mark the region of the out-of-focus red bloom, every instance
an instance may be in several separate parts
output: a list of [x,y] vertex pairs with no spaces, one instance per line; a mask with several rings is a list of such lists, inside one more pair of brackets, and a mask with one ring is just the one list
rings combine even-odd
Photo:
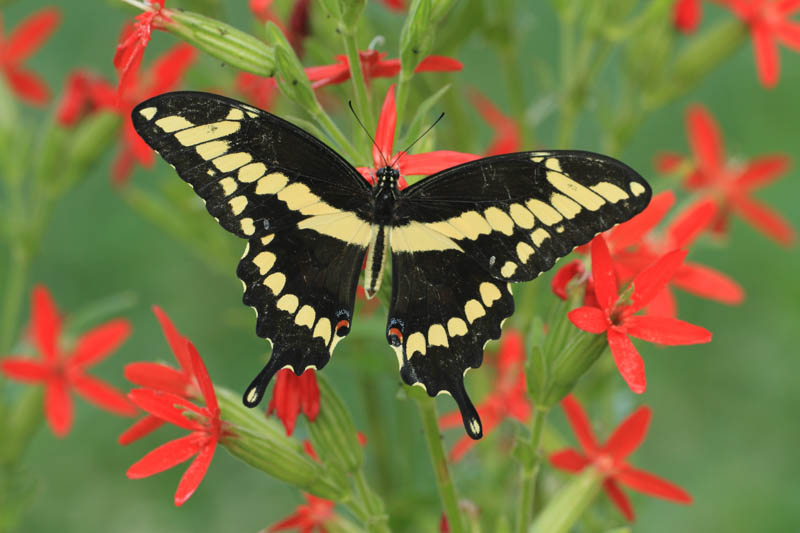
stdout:
[[23,64],[27,58],[40,48],[53,32],[60,22],[60,12],[55,8],[45,8],[23,20],[7,39],[3,37],[2,20],[0,16],[0,70],[6,78],[11,89],[23,100],[33,105],[41,106],[47,103],[50,97],[50,92],[46,84],[38,76],[24,68]]
[[334,511],[335,503],[315,496],[310,494],[305,494],[306,504],[298,506],[293,514],[281,521],[269,527],[268,532],[296,529],[300,533],[312,533],[316,530],[319,533],[328,533],[324,525],[334,517]]
[[711,334],[708,330],[671,317],[634,315],[649,303],[667,284],[679,268],[686,254],[684,250],[675,250],[668,253],[636,275],[631,282],[632,291],[626,291],[620,298],[614,265],[604,238],[598,235],[592,243],[592,268],[595,294],[599,307],[585,306],[575,309],[568,314],[570,320],[578,328],[593,334],[606,333],[613,358],[620,373],[634,393],[644,393],[646,386],[644,363],[628,335],[662,345],[683,345],[710,342]]
[[91,72],[81,69],[71,72],[66,82],[63,94],[57,110],[56,119],[64,128],[73,126],[88,114],[104,109],[114,109],[116,105],[116,96],[114,87],[99,76]]
[[573,278],[583,279],[587,279],[585,266],[583,260],[577,259],[566,264],[557,271],[551,280],[551,288],[554,294],[562,300],[566,300],[567,296],[566,287]]
[[[193,369],[187,345],[188,339],[179,332],[164,311],[159,306],[153,306],[153,311],[160,323],[163,333],[172,352],[179,365],[177,370],[164,364],[147,362],[137,362],[126,365],[124,372],[127,379],[133,383],[150,389],[172,393],[187,399],[200,398],[201,394],[198,382],[193,373]],[[153,415],[147,415],[135,423],[118,438],[118,444],[127,445],[145,436],[163,425],[163,420]]]
[[[717,125],[709,112],[701,105],[693,105],[687,111],[687,128],[689,141],[693,154],[692,168],[685,181],[686,189],[699,192],[714,200],[719,210],[712,229],[718,234],[723,234],[727,231],[729,215],[735,213],[768,236],[786,247],[796,240],[795,230],[780,215],[751,197],[754,191],[774,181],[789,168],[790,160],[788,156],[778,154],[758,157],[742,165],[726,165],[723,143]],[[673,170],[679,167],[676,160],[687,161],[678,154],[667,153],[659,156],[660,170]]]
[[519,127],[516,122],[502,113],[489,99],[479,92],[475,90],[470,95],[471,99],[481,115],[492,128],[494,131],[494,135],[490,144],[485,153],[486,156],[497,155],[519,151],[521,148],[521,132]]
[[400,189],[409,186],[403,176],[432,174],[450,167],[481,158],[477,155],[451,151],[436,151],[420,154],[408,154],[404,152],[394,153],[393,147],[396,123],[395,86],[391,85],[385,98],[378,121],[373,150],[373,167],[356,167],[362,176],[371,183],[375,184],[375,174],[380,167],[391,166],[400,171],[401,175],[398,184]]
[[403,11],[406,9],[406,5],[405,0],[382,0],[383,4],[389,8],[396,11]]
[[721,2],[729,8],[750,27],[759,79],[765,88],[772,88],[778,83],[780,70],[778,42],[795,51],[800,51],[800,23],[790,20],[791,16],[800,9],[800,0],[725,0]]
[[95,328],[80,336],[71,350],[64,350],[59,344],[62,326],[62,320],[47,288],[38,284],[33,290],[30,325],[33,342],[42,359],[20,356],[11,356],[0,359],[0,369],[7,377],[21,382],[43,384],[45,388],[45,416],[54,434],[59,437],[65,436],[71,428],[73,417],[73,405],[69,392],[73,390],[85,399],[98,407],[123,416],[135,416],[136,410],[121,392],[102,381],[86,373],[88,369],[111,355],[129,336],[132,327],[126,319],[115,319]]
[[155,61],[142,78],[133,73],[120,96],[119,104],[114,108],[124,122],[122,130],[122,148],[113,164],[112,177],[116,184],[126,183],[135,162],[149,168],[155,162],[154,152],[135,131],[130,117],[133,107],[146,98],[172,90],[177,86],[186,71],[195,58],[197,52],[190,45],[183,43],[173,47]]
[[[384,59],[387,54],[374,50],[358,52],[365,81],[368,85],[371,79],[381,77],[393,77],[399,74],[401,67],[400,59]],[[306,73],[314,89],[328,85],[343,83],[350,79],[350,71],[348,58],[343,55],[338,55],[336,64],[305,68]],[[458,71],[463,68],[463,64],[455,59],[443,56],[431,55],[422,60],[414,72],[442,71]]]
[[274,78],[266,78],[251,73],[243,72],[239,72],[236,78],[236,89],[246,97],[248,101],[257,107],[268,110],[272,108],[274,101],[279,93]]
[[194,346],[188,340],[186,344],[192,370],[206,405],[202,407],[198,407],[182,397],[172,393],[148,389],[136,389],[130,392],[129,397],[140,408],[166,422],[191,431],[189,435],[171,441],[150,452],[128,469],[127,476],[132,479],[139,479],[159,473],[196,456],[180,480],[174,499],[175,505],[180,506],[188,500],[200,484],[211,462],[219,440],[229,434],[225,422],[220,419],[220,412],[213,386],[203,362]]
[[271,399],[267,411],[267,415],[274,413],[282,422],[288,435],[292,434],[296,424],[297,417],[301,410],[310,421],[314,421],[319,412],[320,406],[320,395],[314,369],[308,369],[300,376],[296,376],[292,370],[284,369],[278,372]]
[[[510,417],[524,423],[530,418],[531,406],[528,398],[524,368],[525,355],[522,335],[517,330],[507,330],[502,339],[497,358],[497,371],[491,393],[477,408],[483,423],[484,435],[490,433],[506,418]],[[478,442],[465,435],[454,446],[449,453],[452,460],[457,462]],[[439,423],[442,428],[462,427],[461,414],[457,411],[440,416]]]
[[303,56],[303,41],[307,38],[310,33],[310,0],[294,0],[294,4],[288,17],[287,24],[282,21],[272,9],[273,0],[249,0],[249,6],[250,10],[257,19],[262,23],[270,21],[277,25],[286,36],[298,56]]
[[604,475],[603,487],[607,495],[629,521],[633,521],[635,517],[631,502],[621,488],[620,484],[648,495],[678,503],[687,504],[692,503],[692,498],[686,491],[670,482],[645,471],[633,468],[625,461],[641,444],[646,436],[651,418],[651,410],[646,407],[640,407],[621,423],[604,445],[600,446],[597,442],[586,412],[571,394],[562,400],[561,405],[575,434],[583,453],[571,448],[564,449],[551,454],[549,460],[553,466],[567,472],[578,473],[589,465]]
[[686,34],[692,33],[697,29],[702,17],[702,0],[676,0],[673,6],[673,22],[676,28]]
[[124,28],[113,59],[113,63],[119,75],[119,90],[120,94],[127,90],[128,85],[135,83],[136,76],[146,47],[150,40],[153,29],[164,29],[163,24],[170,21],[168,10],[164,9],[165,0],[144,0],[152,8],[136,16],[135,21]]

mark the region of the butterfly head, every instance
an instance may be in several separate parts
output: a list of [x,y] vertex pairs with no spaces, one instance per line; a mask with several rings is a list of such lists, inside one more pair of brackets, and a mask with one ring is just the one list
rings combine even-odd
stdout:
[[379,168],[376,173],[377,182],[376,184],[377,186],[384,185],[392,185],[396,184],[399,179],[400,175],[399,170],[390,166],[384,166],[386,167]]

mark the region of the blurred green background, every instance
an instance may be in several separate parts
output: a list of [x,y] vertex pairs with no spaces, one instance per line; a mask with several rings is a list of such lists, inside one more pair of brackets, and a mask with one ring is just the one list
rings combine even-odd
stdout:
[[[715,267],[741,282],[748,295],[743,306],[729,307],[680,294],[680,318],[708,327],[715,335],[711,345],[665,349],[638,342],[647,365],[648,391],[639,399],[617,379],[611,416],[604,428],[597,428],[602,438],[639,401],[651,406],[655,416],[646,442],[631,460],[634,465],[666,477],[689,490],[696,502],[687,508],[634,494],[636,531],[800,531],[799,390],[800,252],[781,248],[736,219],[727,246],[698,247],[690,258]],[[122,366],[130,361],[171,359],[149,305],[160,304],[202,353],[214,382],[240,391],[260,367],[265,344],[255,336],[252,311],[241,305],[241,285],[234,275],[238,254],[217,258],[229,267],[229,274],[215,271],[130,209],[109,182],[110,154],[96,171],[57,206],[31,279],[49,285],[61,310],[72,313],[111,295],[132,292],[138,304],[126,314],[136,329],[131,339],[95,373],[123,388]],[[92,409],[79,399],[74,429],[63,442],[42,429],[26,457],[30,475],[38,484],[36,500],[20,528],[24,532],[256,531],[289,514],[301,500],[300,493],[236,461],[220,448],[198,492],[180,509],[171,504],[182,467],[145,480],[129,481],[123,472],[146,452],[180,432],[166,430],[124,449],[116,444],[116,437],[130,422]],[[800,229],[800,172],[797,165],[800,136],[800,55],[781,50],[782,72],[778,87],[768,92],[758,84],[749,42],[690,94],[649,117],[621,158],[656,181],[651,158],[663,149],[688,153],[683,112],[690,102],[703,102],[719,121],[729,154],[745,159],[766,153],[786,153],[796,161],[783,180],[757,195]],[[372,407],[393,425],[385,436],[390,445],[381,471],[368,444],[372,479],[378,491],[392,490],[390,509],[400,531],[407,517],[418,516],[434,530],[438,522],[439,503],[414,404],[397,399],[398,379],[394,357],[381,339],[386,310],[382,307],[372,319],[358,319],[353,332],[365,334],[341,345],[325,372],[335,383],[373,445],[381,437],[369,434],[368,407]],[[115,80],[111,60],[122,23],[135,13],[114,2],[61,0],[63,23],[53,38],[27,63],[57,91],[70,70],[86,66]],[[531,103],[539,97],[538,64],[556,64],[558,38],[554,15],[547,2],[517,2],[522,80]],[[461,493],[482,508],[496,509],[510,493],[492,490],[494,481],[514,474],[513,464],[494,453],[511,432],[508,423],[454,469]],[[476,34],[456,53],[466,69],[450,78],[461,86],[476,86],[507,112],[509,108],[494,54]],[[233,71],[204,56],[183,86],[198,89],[229,84]],[[366,13],[387,36],[389,57],[396,57],[396,40],[403,18],[373,1]],[[601,150],[596,133],[604,124],[590,118],[580,122],[574,149]],[[28,0],[2,8],[5,32],[26,15],[52,2]],[[491,134],[464,99],[475,130],[473,146],[437,145],[440,149],[481,150]],[[176,178],[161,160],[152,171],[137,170],[132,181],[141,187]],[[244,0],[226,4],[227,19],[242,29],[254,29]],[[177,39],[157,31],[145,56],[144,66]],[[536,133],[543,142],[554,139],[552,120],[546,120]],[[488,378],[469,374],[478,401]],[[597,93],[614,93],[615,79],[605,74]],[[42,111],[26,110],[25,118],[30,129],[42,120]],[[709,5],[706,24],[731,14]],[[439,403],[442,413],[456,408],[447,397]],[[349,132],[353,120],[339,113],[339,123]],[[425,74],[434,89],[445,75]],[[446,433],[448,443],[461,437],[460,429]],[[550,419],[566,430],[560,411]],[[5,257],[1,250],[0,280],[5,279]],[[376,82],[378,101],[388,83]],[[373,36],[363,33],[364,45]]]

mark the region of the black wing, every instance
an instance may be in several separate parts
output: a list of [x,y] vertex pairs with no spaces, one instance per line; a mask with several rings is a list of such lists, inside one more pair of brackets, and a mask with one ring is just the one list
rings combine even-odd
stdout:
[[555,151],[516,153],[481,159],[434,174],[401,192],[392,229],[393,291],[386,336],[397,352],[404,381],[409,384],[421,383],[432,396],[444,391],[450,393],[458,403],[467,433],[474,438],[481,437],[481,421],[464,388],[463,376],[467,369],[481,366],[484,343],[500,336],[502,321],[513,313],[514,305],[509,282],[529,281],[553,266],[556,261],[597,234],[633,217],[649,204],[651,189],[638,173],[617,160],[589,152]]
[[355,290],[371,232],[369,184],[344,159],[314,137],[282,119],[238,101],[207,93],[179,92],[161,95],[142,102],[131,112],[135,129],[176,171],[205,202],[206,208],[224,228],[249,241],[236,272],[245,286],[243,301],[257,310],[257,334],[274,344],[270,360],[245,392],[244,403],[252,407],[260,401],[272,376],[281,368],[290,367],[299,375],[308,367],[322,368],[328,361],[337,342],[349,332],[353,316]]

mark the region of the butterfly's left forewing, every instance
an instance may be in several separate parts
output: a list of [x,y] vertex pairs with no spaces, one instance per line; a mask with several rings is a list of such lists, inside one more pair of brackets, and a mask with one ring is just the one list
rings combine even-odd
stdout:
[[244,302],[258,313],[257,333],[274,344],[271,359],[245,393],[244,402],[251,406],[259,402],[272,375],[282,367],[291,367],[298,375],[308,367],[321,368],[327,363],[336,344],[351,330],[356,285],[371,233],[369,186],[347,162],[318,140],[289,123],[241,102],[206,93],[180,92],[161,95],[141,103],[132,113],[134,128],[165,159],[204,201],[207,209],[224,228],[247,240],[247,248],[236,270],[245,287]]
[[386,335],[396,351],[405,383],[423,385],[430,395],[448,391],[458,403],[467,433],[475,439],[481,436],[480,420],[464,389],[463,376],[468,369],[480,366],[485,342],[500,337],[502,321],[514,312],[510,282],[528,281],[551,268],[558,259],[598,234],[634,216],[647,206],[652,191],[640,175],[617,160],[587,151],[521,152],[481,159],[440,172],[400,192],[391,234],[393,290]]

